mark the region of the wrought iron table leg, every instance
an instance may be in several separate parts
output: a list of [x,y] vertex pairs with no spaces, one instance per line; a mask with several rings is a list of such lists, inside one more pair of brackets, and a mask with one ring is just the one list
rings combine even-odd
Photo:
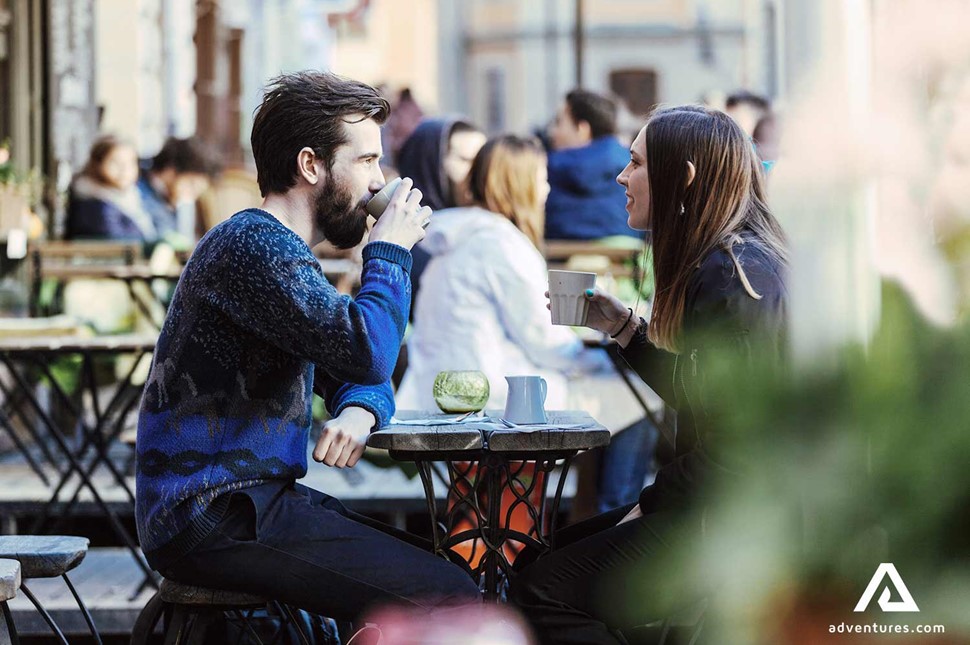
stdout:
[[50,482],[43,470],[30,453],[30,449],[22,440],[13,426],[10,418],[5,410],[0,409],[0,425],[6,432],[16,448],[23,456],[31,469],[41,480],[45,486],[50,486]]
[[[158,322],[151,309],[150,305],[139,296],[134,286],[134,279],[125,281],[130,297],[136,306],[149,322],[157,331],[161,331],[163,324]],[[145,285],[150,292],[152,288],[151,281],[145,281]]]
[[[564,460],[559,479],[551,510],[551,517],[548,538],[549,543],[548,550],[551,551],[555,549],[555,542],[556,526],[558,522],[558,516],[563,492],[565,484],[572,461],[573,456],[566,456]],[[544,491],[543,489],[543,498],[545,498]]]
[[48,625],[56,637],[65,645],[69,645],[63,633],[47,611],[37,599],[30,591],[26,584],[21,584],[21,590],[28,599],[31,602]]
[[[56,470],[60,472],[59,466],[43,437],[19,404],[14,401],[17,391],[23,387],[17,382],[17,388],[11,388],[0,378],[0,391],[11,404],[10,412],[15,413],[21,420],[26,430],[40,450],[46,461]],[[0,360],[8,370],[14,370],[12,360],[0,353]],[[23,395],[29,404],[33,396],[28,389]],[[11,420],[13,416],[7,415]]]
[[12,614],[9,609],[7,601],[0,602],[0,609],[2,609],[4,620],[11,645],[19,645],[19,639],[13,619]]
[[482,531],[486,549],[484,556],[485,564],[485,601],[496,602],[500,594],[498,587],[499,560],[505,558],[503,547],[503,528],[500,523],[500,516],[503,493],[502,479],[507,470],[507,461],[498,459],[495,455],[491,455],[479,464],[479,473],[484,476],[488,502],[486,523]]
[[102,645],[102,641],[99,633],[89,612],[66,573],[61,576],[75,599],[76,602],[93,637],[98,645]]
[[[436,554],[445,557],[444,549],[441,547],[444,540],[441,529],[438,525],[436,502],[434,490],[434,483],[432,471],[432,462],[422,461],[416,462],[421,479],[425,494],[432,525],[432,539],[434,550]],[[443,534],[446,536],[447,532]]]

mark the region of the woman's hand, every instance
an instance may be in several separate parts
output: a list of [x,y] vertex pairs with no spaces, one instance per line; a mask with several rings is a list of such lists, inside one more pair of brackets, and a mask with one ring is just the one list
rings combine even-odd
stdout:
[[[584,295],[589,303],[587,319],[585,326],[608,335],[617,340],[621,346],[625,347],[630,341],[640,320],[631,314],[631,310],[615,297],[597,288],[586,290]],[[549,301],[550,295],[547,290],[544,295]],[[551,303],[547,302],[546,308],[551,310]]]
[[609,335],[615,335],[622,331],[623,324],[630,318],[629,310],[620,300],[598,288],[585,291],[585,296],[589,304],[586,326]]

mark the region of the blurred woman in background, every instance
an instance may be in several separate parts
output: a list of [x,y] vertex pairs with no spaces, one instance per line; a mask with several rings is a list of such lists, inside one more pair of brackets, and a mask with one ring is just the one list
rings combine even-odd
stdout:
[[435,215],[422,245],[431,255],[414,308],[414,332],[409,341],[409,365],[396,397],[398,409],[436,409],[431,390],[437,373],[446,370],[479,370],[485,373],[492,389],[487,407],[504,407],[507,392],[506,375],[542,375],[548,383],[547,409],[563,409],[567,394],[567,372],[606,368],[605,359],[597,352],[586,352],[580,339],[569,328],[553,326],[541,296],[547,290],[547,269],[540,247],[543,239],[544,203],[549,191],[544,153],[538,142],[513,136],[503,136],[489,140],[475,158],[468,177],[473,206],[451,209]]
[[145,210],[135,185],[139,176],[137,153],[133,145],[113,135],[104,135],[97,139],[92,146],[87,163],[79,174],[74,178],[69,191],[67,211],[67,239],[94,239],[131,240],[152,243],[157,240],[157,233],[151,217]]

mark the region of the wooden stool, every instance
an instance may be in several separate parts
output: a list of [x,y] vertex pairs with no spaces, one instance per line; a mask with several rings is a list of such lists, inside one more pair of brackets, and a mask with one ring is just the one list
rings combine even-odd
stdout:
[[263,642],[249,622],[253,610],[271,607],[281,618],[280,631],[292,624],[297,631],[303,644],[310,642],[291,608],[284,604],[265,597],[245,593],[212,589],[179,583],[166,579],[162,583],[159,591],[148,602],[137,618],[132,633],[131,645],[143,645],[148,643],[158,624],[162,621],[166,645],[205,643],[208,629],[225,614],[239,621],[246,632],[257,642]]
[[[88,611],[66,573],[82,563],[88,549],[88,539],[80,537],[60,536],[0,536],[0,559],[14,560],[19,563],[21,577],[23,581],[39,578],[61,577],[74,597],[96,642],[101,643],[100,636]],[[20,588],[37,610],[59,640],[66,645],[68,642],[63,633],[39,601],[30,591],[26,583],[22,581]]]
[[0,559],[0,603],[6,627],[6,635],[0,631],[0,643],[11,643],[15,645],[19,642],[13,620],[8,605],[8,601],[15,597],[21,585],[21,570],[20,563],[15,560],[5,559]]

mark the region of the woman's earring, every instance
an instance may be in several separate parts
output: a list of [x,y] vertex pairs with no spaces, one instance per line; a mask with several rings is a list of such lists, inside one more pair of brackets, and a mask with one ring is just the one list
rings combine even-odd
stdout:
[[685,208],[683,202],[680,206],[680,214],[683,215],[685,214]]

